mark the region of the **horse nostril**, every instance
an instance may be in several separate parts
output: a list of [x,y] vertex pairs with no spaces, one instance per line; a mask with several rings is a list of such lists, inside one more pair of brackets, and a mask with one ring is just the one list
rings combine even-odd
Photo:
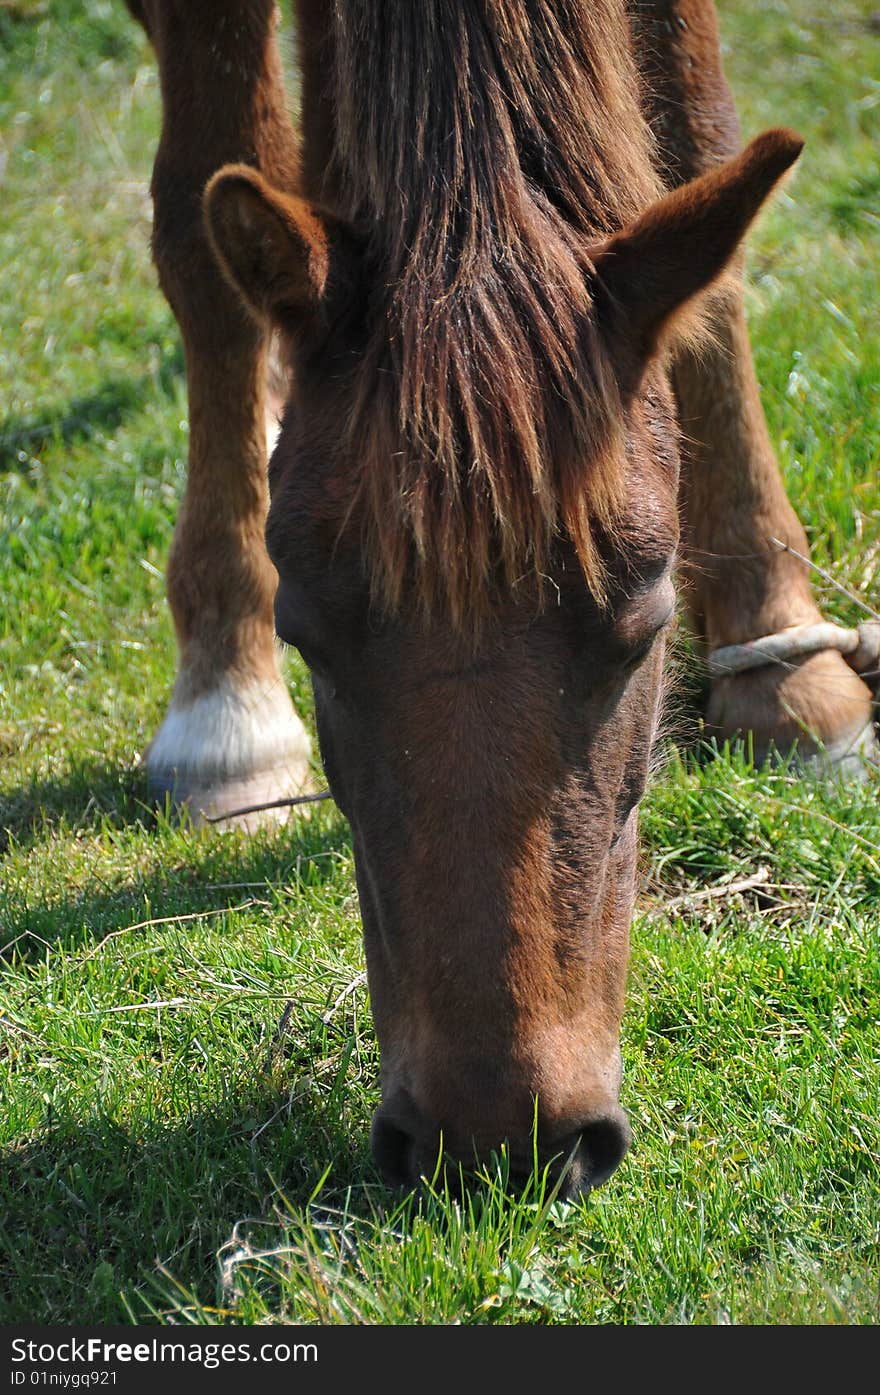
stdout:
[[620,1110],[591,1122],[582,1131],[582,1148],[587,1154],[591,1168],[590,1185],[597,1186],[608,1179],[622,1161],[629,1147],[631,1135],[629,1124],[624,1112]]
[[374,1159],[387,1185],[396,1188],[413,1188],[418,1180],[415,1140],[408,1132],[378,1111],[374,1117],[371,1132],[371,1148]]
[[630,1130],[625,1114],[620,1110],[588,1122],[553,1149],[557,1171],[565,1170],[559,1194],[563,1200],[571,1200],[606,1181],[615,1170],[627,1152],[630,1140]]
[[[550,1164],[550,1175],[553,1180],[561,1178],[558,1194],[561,1200],[573,1200],[607,1180],[622,1160],[629,1146],[630,1132],[626,1116],[622,1110],[616,1109],[603,1116],[590,1120],[552,1146],[544,1146],[541,1151]],[[382,1107],[374,1116],[371,1133],[371,1147],[374,1159],[386,1183],[391,1187],[410,1190],[418,1186],[421,1176],[430,1174],[429,1155],[418,1144],[418,1120],[413,1132],[403,1124],[403,1117],[409,1123],[412,1107],[396,1108],[391,1115]],[[511,1177],[515,1183],[527,1181],[528,1171],[517,1170]],[[455,1186],[455,1179],[447,1177],[447,1183]]]

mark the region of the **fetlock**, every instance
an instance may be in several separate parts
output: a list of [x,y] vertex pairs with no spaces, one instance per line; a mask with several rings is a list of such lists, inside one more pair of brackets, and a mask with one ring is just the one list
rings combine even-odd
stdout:
[[796,762],[856,774],[863,773],[879,755],[873,725],[872,692],[838,652],[826,650],[786,665],[770,665],[713,681],[706,716],[707,731],[718,740],[748,739],[757,763],[774,756],[788,757],[794,752]]

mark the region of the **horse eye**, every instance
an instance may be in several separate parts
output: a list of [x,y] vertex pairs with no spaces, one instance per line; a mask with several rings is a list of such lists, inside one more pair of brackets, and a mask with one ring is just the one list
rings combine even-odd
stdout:
[[665,625],[654,630],[632,650],[628,653],[624,662],[624,666],[627,671],[634,670],[647,658]]
[[626,670],[634,669],[646,659],[660,636],[667,629],[675,614],[674,602],[660,619],[655,621],[634,643],[629,646],[624,658],[624,666]]

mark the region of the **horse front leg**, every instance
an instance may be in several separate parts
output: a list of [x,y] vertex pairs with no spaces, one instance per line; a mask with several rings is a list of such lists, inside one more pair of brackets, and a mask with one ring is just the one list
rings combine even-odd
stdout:
[[[714,340],[698,352],[682,351],[673,366],[673,378],[685,440],[682,498],[684,517],[683,593],[695,629],[710,651],[820,619],[807,566],[793,554],[809,555],[806,535],[788,499],[763,415],[739,288],[714,314]],[[737,152],[741,140],[733,99],[722,70],[715,7],[711,0],[631,0],[632,14],[651,116],[666,174],[677,184],[694,177]],[[707,717],[710,728],[722,738],[751,733],[758,760],[773,748],[786,753],[797,742],[800,756],[860,771],[863,755],[875,749],[870,691],[839,653],[826,650],[790,663],[712,679]]]
[[273,0],[129,0],[129,7],[146,28],[158,55],[164,119],[152,180],[154,215],[153,252],[161,286],[176,315],[184,343],[189,407],[188,478],[167,567],[168,595],[179,646],[179,668],[168,712],[146,755],[152,793],[188,803],[195,817],[295,794],[309,784],[309,741],[280,674],[274,637],[273,604],[277,578],[265,551],[264,528],[267,506],[267,332],[252,321],[218,270],[205,237],[201,195],[210,176],[226,162],[247,162],[262,170],[277,187],[291,187],[296,177],[297,149],[287,114],[275,37],[277,14]]

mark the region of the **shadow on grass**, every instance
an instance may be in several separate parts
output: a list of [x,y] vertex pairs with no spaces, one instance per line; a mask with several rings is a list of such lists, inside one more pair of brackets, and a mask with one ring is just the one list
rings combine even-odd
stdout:
[[60,828],[99,831],[108,827],[120,829],[137,825],[153,828],[168,821],[169,811],[158,808],[149,796],[145,769],[130,766],[88,760],[73,762],[62,775],[40,779],[35,777],[24,783],[0,791],[0,856],[14,843],[24,848],[50,836]]
[[[26,417],[12,414],[0,422],[0,471],[29,470],[33,457],[48,443],[68,446],[77,441],[87,440],[99,431],[110,433],[117,430],[126,418],[141,410],[146,399],[156,395],[157,378],[119,377],[107,380],[96,391]],[[171,394],[173,383],[184,374],[183,350],[177,346],[173,351],[163,353],[158,370],[158,385],[165,397]]]
[[[0,1322],[120,1322],[132,1313],[147,1318],[149,1301],[163,1308],[170,1281],[159,1277],[158,1263],[211,1307],[217,1299],[217,1250],[228,1241],[236,1223],[253,1215],[265,1229],[282,1203],[278,1188],[294,1206],[307,1202],[330,1162],[330,1189],[378,1185],[368,1155],[368,1127],[343,1076],[322,1084],[314,1065],[327,1056],[326,1026],[317,1008],[303,1038],[267,1060],[264,1044],[242,1080],[219,1083],[215,1106],[204,1108],[205,1086],[191,1083],[199,1102],[190,1114],[121,1121],[96,1111],[81,1119],[50,1112],[39,1132],[0,1148]],[[7,884],[0,899],[6,950],[26,959],[45,955],[45,944],[88,945],[135,922],[225,908],[277,884],[295,888],[301,876],[311,889],[334,875],[338,855],[351,850],[347,824],[330,809],[283,829],[244,837],[175,825],[140,802],[146,789],[140,772],[97,764],[81,765],[60,780],[32,783],[5,796],[4,817],[13,812],[16,835],[34,842],[69,824],[97,833],[138,823],[162,864],[115,886],[95,875],[56,903]]]
[[148,825],[156,820],[148,807],[146,774],[140,769],[94,761],[83,761],[72,764],[61,776],[30,781],[0,792],[0,856],[14,843],[26,847],[39,839],[49,836],[61,825],[84,830],[97,830],[108,825],[119,828],[138,823]]
[[148,1302],[163,1309],[171,1275],[209,1307],[220,1303],[217,1252],[230,1238],[236,1223],[250,1219],[263,1235],[287,1200],[295,1207],[308,1204],[329,1163],[330,1170],[323,1194],[344,1194],[349,1186],[362,1195],[365,1215],[370,1213],[370,1193],[383,1192],[369,1157],[367,1119],[354,1117],[346,1105],[345,1081],[333,1086],[325,1097],[298,1111],[289,1104],[296,1091],[288,1077],[280,1087],[266,1071],[262,1078],[230,1090],[216,1108],[172,1121],[149,1120],[129,1126],[98,1114],[85,1119],[53,1118],[43,1133],[0,1149],[0,1323],[24,1322],[83,1324],[127,1321],[129,1313],[148,1321]]
[[77,895],[45,906],[17,896],[14,890],[3,899],[3,932],[0,947],[0,964],[14,953],[17,960],[43,959],[48,943],[72,952],[132,926],[167,920],[169,932],[179,928],[179,919],[233,909],[277,886],[294,892],[300,877],[307,878],[309,890],[329,880],[336,872],[336,855],[350,852],[349,832],[341,819],[329,833],[326,829],[263,840],[258,834],[253,841],[243,839],[235,857],[234,874],[231,878],[229,850],[212,848],[200,842],[193,846],[191,863],[173,867],[111,889],[93,882]]
[[261,894],[261,889],[279,885],[292,890],[301,880],[314,889],[334,876],[338,855],[349,856],[351,845],[349,826],[331,803],[310,816],[299,815],[283,829],[270,829],[249,835],[196,829],[149,806],[143,772],[116,766],[86,763],[76,766],[63,779],[36,781],[0,795],[0,856],[13,845],[26,851],[50,840],[58,831],[71,829],[100,836],[118,830],[140,831],[150,844],[155,834],[156,856],[150,869],[115,884],[93,874],[68,895],[35,899],[31,888],[19,889],[9,875],[0,896],[3,911],[0,932],[0,962],[14,945],[17,958],[44,955],[46,942],[72,950],[136,922],[224,909]]

